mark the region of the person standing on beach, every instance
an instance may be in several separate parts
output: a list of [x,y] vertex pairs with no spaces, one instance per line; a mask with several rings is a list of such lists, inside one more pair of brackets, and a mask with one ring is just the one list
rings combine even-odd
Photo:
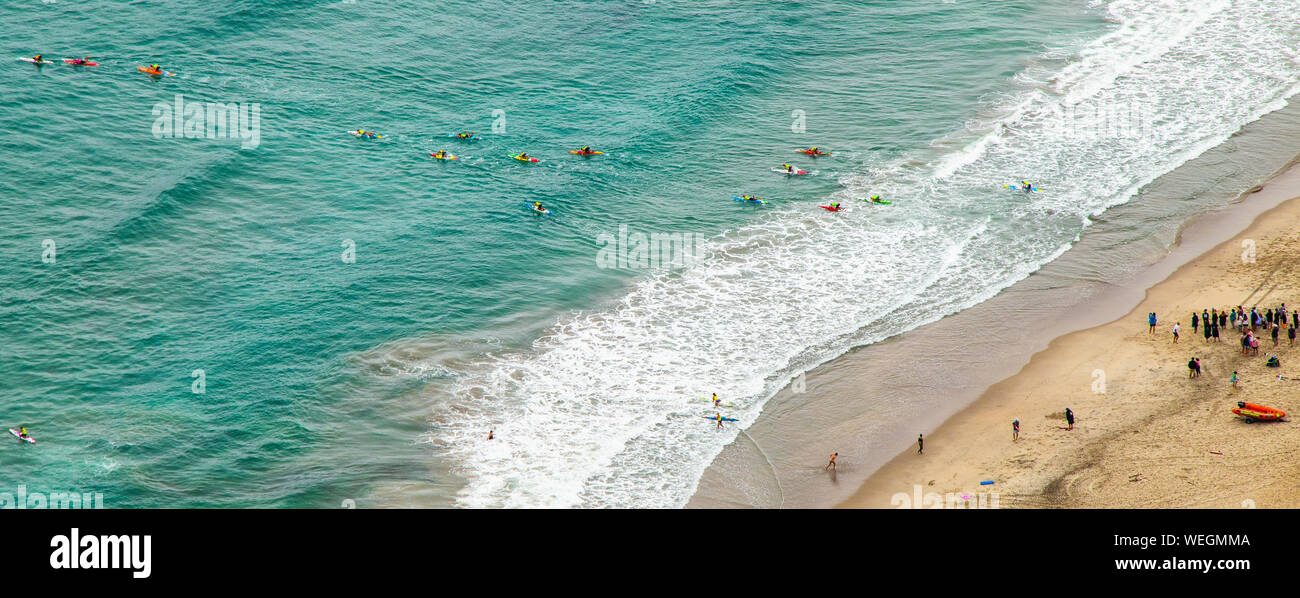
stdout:
[[1193,334],[1197,333],[1199,318],[1198,316],[1194,311],[1191,316],[1191,325],[1193,330]]
[[1194,378],[1195,376],[1195,371],[1196,363],[1194,357],[1188,360],[1187,366],[1189,371],[1189,379]]
[[918,446],[918,454],[923,454],[923,434],[918,434],[918,438],[917,442]]
[[1215,342],[1221,342],[1220,337],[1220,326],[1217,322],[1212,325],[1212,336]]
[[1070,408],[1066,408],[1065,413],[1068,425],[1067,430],[1073,430],[1074,423],[1075,419],[1073,412]]
[[1211,335],[1211,327],[1208,323],[1208,321],[1205,321],[1203,327],[1202,325],[1204,338],[1207,343],[1210,341]]
[[1238,372],[1234,370],[1231,376],[1230,380],[1233,388],[1238,388]]
[[829,457],[828,463],[824,469],[824,471],[832,469],[837,469],[836,460],[838,456],[838,452],[833,452]]
[[1273,343],[1274,347],[1276,347],[1278,343],[1279,335],[1280,330],[1278,324],[1274,323],[1271,332],[1271,336]]
[[1154,334],[1156,328],[1157,322],[1157,318],[1155,313],[1151,312],[1148,316],[1149,329],[1149,333]]
[[[1176,345],[1179,339],[1179,335],[1180,323],[1176,323],[1172,328],[1173,341]],[[1195,331],[1195,320],[1193,320],[1193,326]]]
[[1020,430],[1020,423],[1018,419],[1014,419],[1012,423],[1013,429],[1013,441],[1017,441],[1019,436]]
[[1297,327],[1293,326],[1288,327],[1288,332],[1289,346],[1293,346],[1296,338],[1296,328]]

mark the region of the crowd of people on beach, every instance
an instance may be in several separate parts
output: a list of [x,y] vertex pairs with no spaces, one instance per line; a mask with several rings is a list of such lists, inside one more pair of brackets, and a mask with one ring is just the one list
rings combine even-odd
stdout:
[[[1275,348],[1279,344],[1282,332],[1285,331],[1289,346],[1294,346],[1297,331],[1300,327],[1300,311],[1290,311],[1284,302],[1277,307],[1265,308],[1251,307],[1248,312],[1242,305],[1225,311],[1215,308],[1203,309],[1200,313],[1192,312],[1190,320],[1192,336],[1201,335],[1205,342],[1221,342],[1221,329],[1234,329],[1241,335],[1242,355],[1258,355],[1259,343],[1258,335],[1269,334]],[[1181,321],[1175,323],[1171,330],[1174,344],[1180,340],[1182,327]],[[1149,333],[1154,335],[1157,325],[1157,315],[1153,312],[1148,314]]]
[[[1300,327],[1300,311],[1289,310],[1284,302],[1277,306],[1261,308],[1255,305],[1248,310],[1243,306],[1222,310],[1215,308],[1203,308],[1200,313],[1191,313],[1190,323],[1193,337],[1199,334],[1207,342],[1221,342],[1221,329],[1236,330],[1240,336],[1241,354],[1245,356],[1258,356],[1262,336],[1269,335],[1274,348],[1278,347],[1284,330],[1288,347],[1294,346],[1297,331]],[[1199,358],[1194,356],[1188,361],[1188,378],[1200,377],[1201,367]],[[1155,334],[1158,319],[1156,313],[1148,313],[1149,334]],[[1181,337],[1181,320],[1171,327],[1173,343],[1177,344]],[[1274,353],[1269,356],[1267,366],[1280,367],[1280,358]],[[1232,385],[1237,388],[1238,374],[1234,371],[1231,378]]]

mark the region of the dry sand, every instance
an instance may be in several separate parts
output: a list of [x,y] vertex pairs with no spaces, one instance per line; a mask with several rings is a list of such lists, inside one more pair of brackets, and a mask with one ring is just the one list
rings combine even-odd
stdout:
[[[977,492],[997,492],[999,508],[1075,507],[1080,508],[1300,508],[1300,430],[1294,422],[1249,423],[1229,411],[1241,400],[1280,408],[1300,422],[1300,344],[1289,348],[1285,329],[1275,350],[1266,330],[1255,333],[1261,338],[1259,356],[1242,356],[1238,332],[1228,327],[1221,328],[1221,343],[1208,343],[1190,328],[1190,314],[1209,308],[1300,306],[1300,199],[1293,199],[1261,215],[1246,231],[1193,260],[1153,287],[1130,313],[1117,321],[1060,337],[1035,356],[1019,373],[990,387],[977,401],[926,436],[925,454],[917,455],[915,445],[878,470],[842,508],[888,508],[910,502],[896,496],[929,493],[977,496]],[[1203,375],[1189,380],[1187,362],[1193,355],[1201,359]],[[1067,406],[1076,414],[1073,431],[1063,430]],[[1155,334],[1149,334],[1146,315],[1156,311],[1159,321]],[[1283,367],[1266,368],[1266,355],[1276,352]],[[1021,421],[1021,439],[1013,442],[1011,421]],[[1254,261],[1245,260],[1243,242],[1253,242]],[[1181,321],[1181,339],[1174,345],[1170,329]],[[1239,373],[1238,389],[1229,382],[1234,369]]]

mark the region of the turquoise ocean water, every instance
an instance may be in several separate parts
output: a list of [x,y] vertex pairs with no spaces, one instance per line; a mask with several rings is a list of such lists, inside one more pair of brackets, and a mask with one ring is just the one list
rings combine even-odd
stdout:
[[[730,413],[746,425],[789,378],[834,356],[980,302],[1060,254],[1099,212],[1285,102],[1299,82],[1297,2],[1090,2],[1058,0],[811,2],[250,2],[12,2],[0,7],[10,59],[0,71],[0,117],[6,176],[0,179],[0,411],[7,426],[28,425],[39,444],[6,448],[0,479],[38,491],[96,491],[113,507],[335,507],[349,499],[373,506],[681,506],[708,463],[736,433],[714,433],[696,396],[717,392],[737,403]],[[173,105],[178,101],[257,104],[257,147],[222,138],[172,138],[155,136],[156,104]],[[699,235],[707,241],[700,262],[681,269],[600,268],[596,255],[621,226],[633,232]],[[878,193],[896,204],[829,215],[814,206]],[[34,66],[13,59],[38,53],[54,59],[93,55],[100,67]],[[1031,177],[1044,191],[1027,197],[999,187]],[[769,171],[785,161],[814,173],[794,180]],[[156,80],[135,70],[152,62],[177,75]],[[793,151],[811,144],[835,153],[815,161]],[[730,201],[743,192],[770,198],[767,207]],[[590,159],[565,153],[584,144],[608,152]],[[543,201],[555,215],[535,216],[522,203]],[[367,141],[345,133],[359,127],[386,135]],[[462,156],[455,163],[430,160],[436,148]],[[479,142],[446,138],[460,129],[479,132]],[[543,161],[527,165],[507,157],[523,150]]]

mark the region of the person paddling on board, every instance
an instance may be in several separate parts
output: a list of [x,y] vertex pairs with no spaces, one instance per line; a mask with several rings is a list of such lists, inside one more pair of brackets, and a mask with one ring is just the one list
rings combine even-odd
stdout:
[[25,439],[29,438],[27,430],[25,426],[19,426],[19,437]]
[[71,62],[71,64],[76,65],[84,65],[89,64],[92,57],[86,55],[86,57],[74,59]]
[[461,132],[455,136],[461,139],[469,139],[474,136],[474,132]]
[[535,211],[543,213],[547,211],[543,206],[541,202],[533,202],[533,208]]
[[1033,191],[1033,187],[1030,182],[1026,181],[1022,181],[1022,190],[1026,192],[1027,194]]
[[832,211],[839,211],[840,209],[840,205],[837,201],[836,203],[831,203],[829,207],[830,207]]
[[874,195],[870,197],[870,201],[874,203],[882,203],[883,201],[880,197],[879,195]]
[[516,157],[519,159],[524,160],[528,160],[531,158],[525,153],[521,153]]
[[787,174],[794,174],[795,172],[794,167],[790,164],[786,163],[788,164],[783,164],[783,168],[786,170]]
[[433,157],[440,159],[446,158],[446,154],[445,150],[438,150],[434,155],[433,153]]
[[577,151],[582,154],[589,154],[593,153],[590,147],[591,146],[584,146]]
[[35,63],[39,64],[43,62],[43,54],[38,54],[31,58]]
[[716,429],[720,430],[724,428],[723,423],[723,418],[718,411],[715,415],[715,419],[717,423]]

